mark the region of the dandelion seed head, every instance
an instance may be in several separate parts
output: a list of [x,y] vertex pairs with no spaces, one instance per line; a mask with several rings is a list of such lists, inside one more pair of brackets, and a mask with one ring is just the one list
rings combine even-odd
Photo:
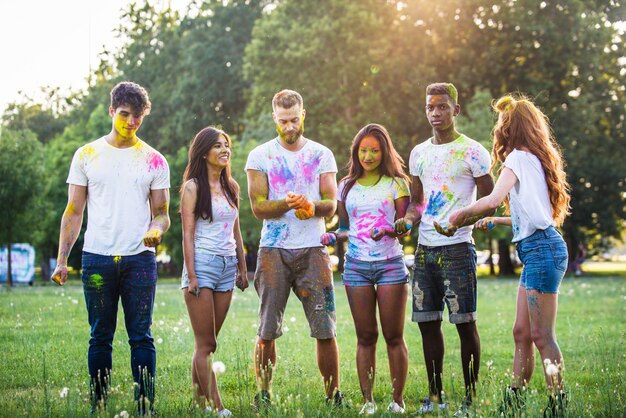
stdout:
[[297,321],[296,320],[296,319],[293,315],[290,319],[290,320],[292,323]]
[[214,363],[213,361],[212,369],[215,374],[221,374],[225,372],[226,368],[224,363],[220,361],[215,361]]
[[120,415],[120,418],[127,418],[129,417],[129,413],[125,410],[124,410],[122,411],[121,411],[119,415]]
[[178,327],[174,327],[173,330],[175,333],[178,333],[179,329]]
[[546,368],[546,374],[550,376],[554,376],[558,375],[559,371],[559,369],[557,365],[553,364],[548,364]]
[[65,387],[61,389],[59,394],[60,398],[66,398],[69,392],[69,388]]
[[159,344],[163,343],[163,339],[162,338],[158,338],[157,341],[158,345]]

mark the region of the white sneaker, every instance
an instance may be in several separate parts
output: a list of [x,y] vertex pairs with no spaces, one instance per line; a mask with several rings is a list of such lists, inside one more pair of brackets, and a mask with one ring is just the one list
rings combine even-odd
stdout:
[[422,400],[422,406],[417,410],[417,414],[424,414],[433,413],[435,410],[435,405],[437,405],[438,409],[440,412],[444,411],[448,408],[448,404],[446,403],[437,404],[433,402],[427,397]]
[[360,411],[360,415],[372,415],[376,413],[377,409],[377,407],[375,403],[369,401],[365,403],[364,404]]
[[218,412],[218,416],[221,417],[230,417],[233,415],[231,411],[225,408]]
[[387,411],[398,414],[404,414],[405,412],[405,408],[404,401],[402,405],[402,406],[397,403],[398,402],[392,401],[389,405],[387,409]]

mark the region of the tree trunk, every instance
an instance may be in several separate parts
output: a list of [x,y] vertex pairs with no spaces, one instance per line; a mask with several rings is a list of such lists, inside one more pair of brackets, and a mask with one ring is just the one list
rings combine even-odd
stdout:
[[498,247],[499,259],[498,263],[499,269],[499,276],[512,275],[514,274],[513,266],[510,255],[510,242],[506,239],[498,239]]
[[40,250],[42,255],[40,264],[42,280],[46,284],[50,279],[51,274],[50,265],[50,257],[51,251],[49,246],[43,246]]
[[337,269],[339,273],[343,273],[344,269],[344,257],[345,251],[343,242],[337,242],[336,247],[336,254],[338,258],[338,264]]

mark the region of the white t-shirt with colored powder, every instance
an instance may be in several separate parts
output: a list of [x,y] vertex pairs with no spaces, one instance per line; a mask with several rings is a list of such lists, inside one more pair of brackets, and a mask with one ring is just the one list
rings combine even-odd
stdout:
[[531,235],[538,230],[543,230],[554,225],[550,200],[544,171],[540,161],[533,153],[517,150],[513,150],[505,159],[504,165],[514,172],[518,180],[509,193],[509,197],[512,226],[514,236],[511,242],[517,242]]
[[[386,235],[378,241],[374,241],[370,235],[370,229],[375,228],[393,230],[393,224],[395,220],[395,200],[404,197],[410,196],[409,188],[407,182],[401,178],[393,179],[384,175],[376,184],[369,186],[364,186],[356,182],[349,191],[344,202],[350,224],[347,255],[352,258],[364,261],[376,261],[390,259],[403,255],[403,250],[397,238],[393,238]],[[340,200],[346,183],[344,179],[338,186],[338,199]]]
[[222,194],[218,195],[212,194],[211,198],[212,204],[212,220],[204,219],[200,217],[196,220],[194,239],[194,249],[222,256],[232,256],[236,255],[236,243],[234,237],[234,223],[238,215],[238,209],[230,205],[226,197]]
[[154,252],[154,248],[143,245],[143,236],[148,230],[152,218],[149,199],[151,190],[166,189],[170,188],[169,169],[166,159],[156,150],[140,140],[133,146],[128,148],[117,148],[110,145],[104,137],[81,147],[75,152],[66,183],[87,187],[87,212],[88,218],[83,250],[100,255],[135,255],[147,250]]
[[[276,138],[257,147],[249,154],[245,169],[261,171],[267,176],[268,184],[268,200],[284,200],[288,192],[292,192],[296,194],[304,194],[309,201],[321,201],[320,186],[320,174],[331,172],[336,174],[337,168],[333,153],[326,147],[309,139],[299,151],[291,152],[280,145],[280,141]],[[264,220],[260,243],[260,247],[269,247],[291,249],[321,247],[320,237],[325,231],[324,218],[315,216],[306,220],[298,220],[295,215],[295,210],[290,210],[278,218]]]
[[409,164],[410,174],[419,178],[422,182],[426,206],[421,218],[421,222],[419,226],[419,243],[428,246],[441,246],[467,242],[473,242],[472,233],[473,226],[460,227],[453,236],[447,237],[438,233],[434,227],[434,222],[447,227],[449,217],[453,211],[469,205],[476,201],[476,189],[475,178],[489,174],[491,159],[489,153],[480,143],[461,134],[457,139],[449,143],[436,145],[432,143],[432,138],[417,145],[411,152]]

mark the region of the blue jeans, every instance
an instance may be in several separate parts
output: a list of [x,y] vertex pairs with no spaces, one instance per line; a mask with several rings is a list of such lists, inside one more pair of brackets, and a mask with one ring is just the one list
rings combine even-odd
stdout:
[[82,258],[82,279],[89,323],[91,328],[88,355],[88,367],[95,401],[105,398],[112,365],[112,345],[117,322],[118,303],[121,298],[124,311],[125,323],[131,349],[131,365],[134,382],[138,383],[135,392],[136,399],[147,398],[152,404],[154,397],[154,381],[156,362],[156,351],[150,329],[157,281],[155,253],[149,251],[145,251],[139,254],[130,256],[107,256],[84,252]]
[[516,248],[518,255],[524,266],[520,278],[520,286],[528,290],[536,290],[542,293],[558,293],[559,287],[565,273],[567,267],[568,255],[567,246],[561,235],[553,226],[543,230],[538,230],[528,237],[523,239],[516,244]]

